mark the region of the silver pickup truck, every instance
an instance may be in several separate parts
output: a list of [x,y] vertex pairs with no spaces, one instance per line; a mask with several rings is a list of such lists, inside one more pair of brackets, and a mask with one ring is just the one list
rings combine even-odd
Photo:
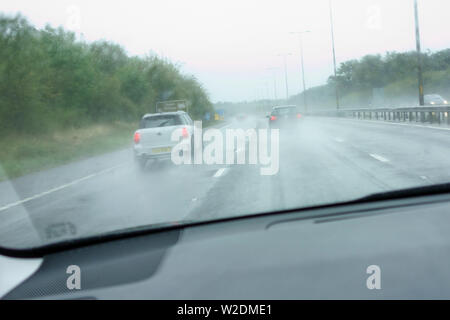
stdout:
[[179,142],[170,140],[174,130],[181,129],[183,139],[189,139],[193,145],[194,122],[186,112],[182,111],[169,112],[150,114],[144,115],[140,124],[140,128],[134,134],[134,151],[135,161],[139,169],[145,169],[148,160],[169,160],[171,157],[172,148]]

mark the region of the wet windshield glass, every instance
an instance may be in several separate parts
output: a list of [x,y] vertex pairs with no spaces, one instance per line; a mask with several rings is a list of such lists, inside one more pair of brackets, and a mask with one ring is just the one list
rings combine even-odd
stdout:
[[345,0],[212,1],[208,0],[99,1],[4,0],[0,9],[0,247],[22,249],[40,247],[140,227],[144,228],[182,225],[188,221],[208,221],[346,202],[373,194],[422,186],[432,186],[450,181],[450,81],[450,35],[447,24],[450,0],[418,0],[416,8],[413,0]]

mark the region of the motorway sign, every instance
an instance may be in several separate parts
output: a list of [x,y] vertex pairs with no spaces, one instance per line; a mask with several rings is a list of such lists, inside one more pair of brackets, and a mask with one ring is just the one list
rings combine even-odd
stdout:
[[170,101],[161,101],[156,103],[156,112],[167,112],[182,111],[186,111],[187,113],[188,105],[188,104],[186,100],[172,100]]

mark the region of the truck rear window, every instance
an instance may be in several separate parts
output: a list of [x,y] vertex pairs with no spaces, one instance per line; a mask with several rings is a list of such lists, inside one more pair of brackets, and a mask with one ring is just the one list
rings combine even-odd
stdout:
[[153,128],[160,127],[173,126],[182,125],[183,121],[180,116],[176,115],[160,115],[158,116],[153,116],[142,119],[140,127],[141,129],[146,128]]

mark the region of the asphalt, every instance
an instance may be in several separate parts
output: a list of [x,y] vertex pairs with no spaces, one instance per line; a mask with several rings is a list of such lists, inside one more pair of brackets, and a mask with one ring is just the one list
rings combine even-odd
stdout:
[[[298,130],[280,133],[279,171],[274,175],[261,175],[261,165],[240,164],[188,165],[176,166],[170,163],[151,164],[142,174],[134,167],[131,148],[122,150],[0,183],[0,247],[24,248],[81,237],[85,237],[126,228],[187,220],[212,219],[333,203],[355,199],[372,193],[446,182],[450,181],[450,131],[448,127],[436,128],[380,122],[330,118],[304,118]],[[263,118],[252,118],[242,121],[230,121],[221,130],[236,128],[265,128],[267,120]]]

